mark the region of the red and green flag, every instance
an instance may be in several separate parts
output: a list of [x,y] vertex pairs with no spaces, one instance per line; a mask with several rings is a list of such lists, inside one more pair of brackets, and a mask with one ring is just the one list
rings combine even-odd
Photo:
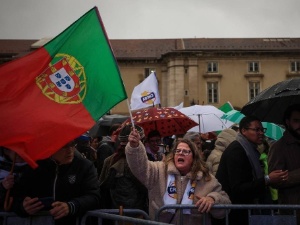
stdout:
[[127,96],[120,73],[97,8],[95,7],[85,14],[60,34],[42,47],[31,53],[21,58],[0,66],[0,111],[0,146],[4,146],[16,152],[33,167],[37,167],[36,160],[47,158],[67,143],[91,128],[99,118],[117,104],[127,98]]

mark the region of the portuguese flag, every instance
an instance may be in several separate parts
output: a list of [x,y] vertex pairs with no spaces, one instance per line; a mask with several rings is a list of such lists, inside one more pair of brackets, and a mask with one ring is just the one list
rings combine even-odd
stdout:
[[37,167],[36,160],[43,159],[49,157],[67,143],[79,136],[91,128],[99,118],[117,104],[127,98],[122,79],[97,8],[95,7],[89,11],[56,37],[42,47],[20,59],[5,64],[0,67],[0,135],[0,145],[8,148],[18,153],[33,168]]

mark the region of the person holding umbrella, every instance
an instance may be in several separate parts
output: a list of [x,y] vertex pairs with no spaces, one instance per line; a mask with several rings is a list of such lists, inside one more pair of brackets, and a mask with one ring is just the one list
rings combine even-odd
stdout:
[[[125,149],[126,156],[128,164],[133,174],[147,187],[149,195],[149,214],[151,219],[154,219],[155,211],[165,205],[174,204],[184,204],[195,205],[197,209],[187,209],[183,210],[183,224],[196,225],[202,224],[203,218],[203,213],[210,213],[206,218],[205,224],[210,224],[210,220],[211,216],[218,218],[225,218],[225,210],[221,209],[212,209],[213,204],[229,204],[231,203],[227,194],[222,189],[222,187],[215,177],[211,175],[205,163],[201,158],[198,150],[195,144],[191,141],[187,139],[183,139],[177,142],[170,153],[166,157],[165,161],[153,162],[148,160],[144,145],[140,140],[140,135],[134,128],[128,137],[129,142]],[[160,216],[159,221],[172,224],[180,222],[179,210],[169,209]]]
[[[287,171],[275,170],[268,175],[264,175],[264,171],[260,161],[260,154],[257,148],[259,144],[262,144],[266,130],[262,125],[261,121],[256,116],[246,116],[240,121],[239,128],[239,132],[237,135],[236,140],[231,143],[225,150],[222,155],[216,175],[216,177],[222,185],[223,188],[229,196],[233,204],[271,204],[272,202],[271,195],[268,186],[274,184],[280,183],[282,181],[282,177],[287,178]],[[229,224],[232,225],[248,225],[248,214],[247,210],[237,210],[231,210],[229,217]]]
[[[278,170],[288,171],[288,176],[281,176],[281,182],[272,185],[278,189],[278,200],[279,204],[300,204],[300,140],[300,104],[295,104],[297,105],[292,105],[287,108],[284,114],[283,119],[286,129],[282,137],[275,143],[271,146],[268,158],[268,164],[270,172]],[[300,225],[300,213],[298,210],[297,215],[297,224]],[[286,211],[281,211],[281,213],[289,213]]]

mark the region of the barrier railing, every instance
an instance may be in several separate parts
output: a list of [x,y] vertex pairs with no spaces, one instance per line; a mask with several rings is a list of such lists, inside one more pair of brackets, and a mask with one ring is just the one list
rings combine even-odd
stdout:
[[16,213],[8,212],[0,212],[0,224],[3,225],[22,225],[20,224],[29,225],[53,225],[56,223],[55,222],[52,216],[47,212],[41,212],[36,214],[36,215],[28,217],[20,217],[15,214]]
[[[226,225],[229,225],[228,217],[230,210],[235,209],[246,210],[248,211],[249,225],[283,225],[281,224],[290,225],[297,225],[296,211],[300,209],[300,205],[214,205],[212,209],[224,209],[226,213]],[[192,205],[179,205],[175,204],[173,205],[167,205],[162,207],[156,212],[154,221],[151,221],[147,213],[141,210],[135,209],[123,209],[123,215],[119,215],[120,211],[117,209],[104,209],[89,211],[81,218],[77,220],[77,225],[86,225],[88,217],[96,217],[98,225],[103,225],[103,219],[114,221],[115,224],[129,223],[133,224],[164,225],[168,223],[159,222],[159,218],[162,212],[168,209],[179,209],[179,219],[180,225],[183,225],[183,209],[196,209],[196,207]],[[55,223],[53,217],[46,212],[42,212],[33,216],[27,217],[25,218],[19,217],[14,213],[0,212],[0,224],[3,225],[21,224],[32,225],[54,225]],[[270,210],[270,215],[257,215],[252,213],[251,210]],[[289,215],[280,215],[274,210],[292,210],[293,214]],[[206,225],[206,218],[207,214],[203,214],[202,225]],[[143,219],[131,217],[134,215],[141,215]]]
[[[100,210],[89,211],[81,218],[77,218],[76,225],[86,224],[88,217],[96,217],[98,221],[98,225],[103,224],[103,219],[108,219],[113,221],[128,222],[135,224],[144,224],[159,225],[164,223],[150,221],[149,215],[144,211],[137,209],[122,209],[123,216],[119,215],[120,212],[119,209],[102,209]],[[19,225],[23,224],[24,225],[54,225],[55,221],[49,213],[45,211],[46,212],[41,212],[29,217],[20,217],[14,213],[10,212],[0,212],[0,225]],[[142,219],[134,218],[129,216],[133,216],[138,214]]]
[[[226,225],[230,225],[229,223],[228,216],[231,209],[247,210],[248,212],[249,225],[258,225],[256,224],[265,225],[276,225],[274,224],[296,225],[297,221],[296,214],[297,210],[300,210],[300,205],[281,205],[277,204],[271,205],[223,205],[214,205],[211,209],[224,209],[226,214],[225,219]],[[195,205],[187,205],[172,204],[161,207],[156,213],[155,216],[155,221],[159,221],[160,214],[168,209],[179,209],[179,219],[180,225],[184,225],[183,222],[183,209],[196,209]],[[270,210],[270,215],[252,214],[251,210]],[[294,214],[290,215],[280,215],[274,212],[276,210],[292,210]],[[206,225],[206,218],[207,214],[205,213],[203,216],[202,225]]]
[[[82,217],[81,221],[81,225],[85,225],[86,223],[86,219],[89,217],[97,217],[98,219],[98,225],[102,225],[103,223],[103,219],[106,219],[114,221],[116,225],[116,222],[122,222],[121,224],[125,223],[126,222],[133,224],[150,225],[167,225],[167,223],[164,223],[155,221],[151,221],[147,213],[141,210],[133,209],[123,209],[123,211],[124,215],[118,215],[120,210],[116,209],[104,209],[100,210],[97,210],[89,211]],[[145,218],[143,219],[135,218],[127,216],[128,215],[141,215]]]

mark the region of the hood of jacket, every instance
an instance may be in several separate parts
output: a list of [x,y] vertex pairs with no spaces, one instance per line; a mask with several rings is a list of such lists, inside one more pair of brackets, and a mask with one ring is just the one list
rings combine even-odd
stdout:
[[235,130],[231,129],[224,129],[218,136],[216,141],[215,144],[215,149],[217,149],[221,151],[224,151],[232,141],[236,140],[237,132]]

